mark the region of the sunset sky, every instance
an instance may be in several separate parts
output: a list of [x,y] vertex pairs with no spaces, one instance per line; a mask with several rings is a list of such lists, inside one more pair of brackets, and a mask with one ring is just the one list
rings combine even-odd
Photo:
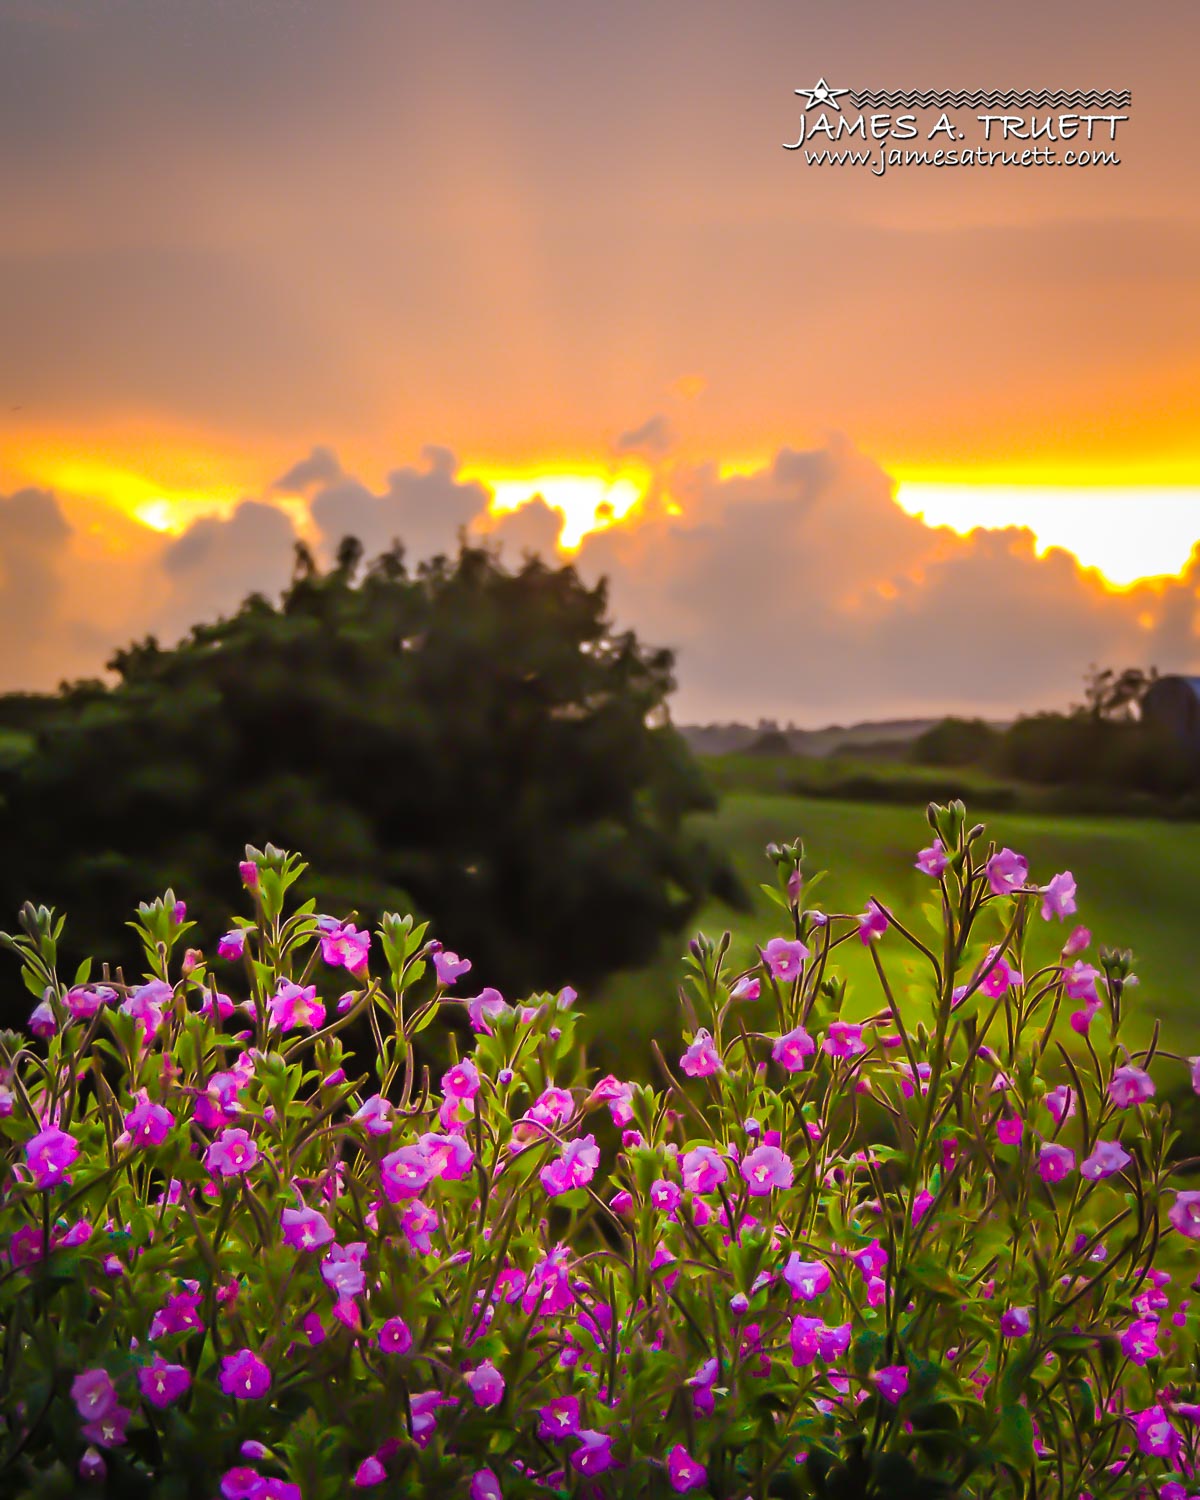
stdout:
[[[1194,76],[1200,33],[1194,0],[889,4],[838,0],[412,4],[292,0],[0,0],[0,690],[99,672],[110,647],[152,630],[169,639],[253,589],[282,586],[297,534],[328,550],[346,528],[381,546],[400,533],[413,553],[451,545],[459,525],[494,537],[514,559],[528,546],[571,554],[586,575],[608,574],[619,619],[679,653],[677,717],[849,718],[955,709],[994,714],[1067,702],[1091,661],[1200,670],[1200,568],[1188,563],[1200,531],[1200,137]],[[790,151],[804,106],[794,91],[823,77],[843,88],[1131,89],[1115,167],[970,170],[815,168]]]

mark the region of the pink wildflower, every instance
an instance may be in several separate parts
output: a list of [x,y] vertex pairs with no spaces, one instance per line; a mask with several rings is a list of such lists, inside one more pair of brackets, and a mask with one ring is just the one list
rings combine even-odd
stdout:
[[809,957],[809,950],[802,942],[777,937],[770,940],[761,951],[764,962],[772,976],[778,980],[789,982],[798,978],[801,972],[803,961]]
[[935,878],[940,877],[948,866],[948,860],[944,847],[940,838],[935,838],[931,845],[920,850],[915,866],[920,872]]
[[1046,920],[1056,917],[1060,920],[1076,912],[1076,883],[1071,871],[1066,871],[1053,876],[1048,885],[1042,888],[1041,917]]
[[558,1158],[541,1169],[539,1175],[543,1187],[549,1196],[555,1196],[586,1185],[592,1180],[599,1162],[599,1149],[593,1135],[574,1139],[565,1143]]
[[812,1037],[802,1027],[798,1026],[779,1036],[774,1042],[771,1055],[787,1072],[801,1071],[805,1066],[806,1057],[815,1053],[816,1045]]
[[672,1489],[677,1493],[685,1493],[704,1486],[707,1480],[707,1471],[704,1465],[692,1457],[682,1444],[676,1443],[669,1452],[667,1458],[668,1478]]
[[697,1033],[683,1055],[680,1064],[682,1071],[690,1077],[707,1077],[721,1070],[722,1064],[710,1033],[702,1028]]
[[741,1170],[751,1196],[765,1196],[774,1190],[791,1188],[794,1178],[794,1167],[791,1159],[775,1146],[761,1145],[746,1155],[741,1162]]
[[1006,847],[988,859],[986,873],[992,892],[997,895],[1008,895],[1024,885],[1028,874],[1028,862],[1024,857]]
[[864,946],[868,946],[871,942],[879,940],[887,930],[890,924],[886,913],[875,898],[870,898],[865,910],[858,918],[858,935]]
[[219,1384],[223,1393],[235,1399],[258,1399],[265,1396],[271,1385],[271,1376],[268,1367],[253,1351],[244,1348],[222,1358],[220,1367]]

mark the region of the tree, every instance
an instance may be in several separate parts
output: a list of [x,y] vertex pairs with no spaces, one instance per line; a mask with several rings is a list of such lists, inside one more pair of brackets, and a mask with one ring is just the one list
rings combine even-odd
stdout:
[[1158,676],[1157,669],[1127,668],[1118,673],[1112,668],[1101,670],[1092,665],[1085,677],[1085,701],[1087,710],[1094,718],[1125,721],[1137,718],[1143,696]]
[[687,813],[713,805],[710,791],[666,712],[674,660],[609,622],[605,584],[588,589],[573,570],[532,559],[510,572],[488,551],[470,546],[409,571],[398,546],[362,571],[360,545],[351,537],[325,572],[301,549],[293,582],[278,604],[254,595],[230,618],[198,626],[173,650],[150,640],[114,654],[115,687],[67,689],[39,733],[37,751],[4,774],[0,827],[9,855],[0,874],[0,910],[12,914],[26,897],[66,910],[72,949],[102,942],[120,913],[171,885],[203,922],[215,923],[238,894],[229,850],[269,841],[301,851],[322,875],[316,892],[323,908],[369,917],[411,904],[434,921],[438,937],[474,960],[473,980],[517,993],[598,979],[651,958],[663,934],[681,927],[709,891],[734,889],[728,869],[683,826]]

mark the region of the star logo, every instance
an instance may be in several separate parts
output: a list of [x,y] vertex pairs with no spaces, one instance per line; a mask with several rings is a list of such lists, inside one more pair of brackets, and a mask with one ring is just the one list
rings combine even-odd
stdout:
[[797,89],[793,92],[800,96],[805,96],[807,100],[806,109],[810,110],[822,106],[828,106],[841,113],[841,108],[837,101],[838,96],[848,93],[849,89],[831,89],[822,76],[814,87]]

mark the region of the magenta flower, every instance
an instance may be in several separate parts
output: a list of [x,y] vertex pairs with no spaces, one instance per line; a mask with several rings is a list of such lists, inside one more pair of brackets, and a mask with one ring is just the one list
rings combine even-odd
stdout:
[[222,1392],[235,1399],[258,1399],[265,1396],[271,1385],[271,1376],[268,1367],[252,1350],[244,1348],[222,1358],[220,1367],[219,1382]]
[[730,989],[730,998],[734,1001],[743,1001],[750,1002],[758,999],[761,992],[761,985],[758,977],[746,975],[739,978]]
[[1148,1073],[1134,1066],[1127,1065],[1115,1069],[1109,1088],[1110,1097],[1115,1105],[1120,1108],[1126,1108],[1150,1100],[1155,1094],[1155,1084]]
[[909,1374],[907,1367],[903,1365],[881,1367],[872,1378],[876,1384],[882,1397],[891,1404],[897,1404],[904,1396],[908,1388]]
[[631,1083],[620,1080],[610,1073],[595,1085],[589,1097],[588,1103],[607,1103],[613,1123],[619,1127],[627,1125],[633,1118],[632,1100],[633,1096],[633,1087]]
[[450,988],[473,967],[470,960],[460,958],[458,954],[439,948],[432,956],[434,966],[439,985]]
[[441,1080],[443,1092],[446,1097],[470,1100],[477,1094],[480,1086],[479,1074],[474,1064],[468,1059],[459,1062],[444,1073]]
[[386,1481],[387,1475],[383,1464],[376,1456],[369,1456],[360,1463],[355,1473],[352,1483],[357,1488],[373,1487]]
[[863,1025],[839,1021],[832,1021],[828,1033],[823,1043],[823,1049],[827,1055],[839,1058],[848,1058],[860,1055],[867,1051],[867,1046],[863,1039]]
[[539,1424],[538,1437],[545,1442],[561,1442],[580,1433],[580,1402],[578,1397],[568,1396],[553,1399],[538,1409]]
[[826,1265],[819,1261],[810,1262],[801,1260],[798,1252],[793,1251],[782,1273],[784,1280],[791,1290],[793,1299],[811,1300],[824,1293],[831,1285],[831,1273]]
[[205,1168],[211,1173],[227,1178],[247,1173],[257,1162],[259,1155],[258,1147],[246,1130],[239,1128],[230,1128],[223,1131],[208,1147],[204,1159]]
[[285,1033],[297,1029],[315,1029],[323,1025],[325,1018],[325,1006],[317,997],[315,985],[303,987],[285,978],[279,978],[275,993],[268,1002],[272,1023]]
[[987,861],[986,872],[992,892],[997,895],[1007,895],[1024,885],[1028,874],[1028,862],[1024,857],[1005,847]]
[[144,1399],[156,1408],[162,1409],[172,1404],[187,1392],[191,1384],[191,1374],[185,1366],[170,1363],[159,1355],[155,1355],[150,1364],[137,1370],[138,1385]]
[[490,1360],[482,1363],[474,1369],[465,1373],[464,1379],[472,1394],[476,1406],[483,1408],[492,1408],[502,1401],[505,1390],[505,1382],[503,1376]]
[[717,1358],[711,1358],[702,1364],[697,1372],[686,1380],[685,1385],[693,1391],[693,1404],[698,1414],[707,1415],[712,1413],[714,1406],[713,1390],[719,1373],[719,1364]]
[[1175,1465],[1182,1449],[1182,1439],[1178,1431],[1171,1423],[1161,1403],[1150,1408],[1131,1415],[1139,1450],[1145,1455],[1167,1459],[1171,1465]]
[[873,941],[879,940],[889,927],[889,921],[883,909],[875,898],[868,899],[866,910],[858,918],[858,934],[863,945],[867,946]]
[[171,986],[161,980],[153,980],[135,989],[120,1006],[122,1012],[133,1017],[140,1027],[146,1040],[152,1040],[162,1025],[165,1008],[173,1002],[174,994]]
[[940,838],[935,838],[931,845],[919,851],[915,866],[919,871],[931,877],[937,878],[943,874],[949,863],[944,847]]
[[741,1160],[741,1171],[751,1196],[765,1196],[774,1190],[791,1188],[794,1178],[794,1167],[791,1159],[775,1146],[764,1144],[754,1149]]
[[440,1223],[435,1209],[419,1201],[410,1201],[401,1214],[401,1226],[413,1254],[428,1254],[431,1249],[431,1236]]
[[1054,1143],[1047,1143],[1042,1146],[1038,1156],[1037,1169],[1043,1181],[1049,1184],[1055,1184],[1062,1181],[1075,1167],[1075,1154],[1070,1148]]
[[565,1143],[558,1158],[542,1168],[538,1174],[543,1187],[550,1197],[585,1186],[592,1180],[599,1162],[599,1149],[593,1135],[574,1139]]
[[679,1185],[666,1179],[659,1178],[652,1183],[650,1191],[650,1201],[655,1208],[672,1216],[683,1195],[683,1191]]
[[1085,926],[1077,926],[1072,931],[1061,951],[1064,957],[1072,957],[1086,949],[1091,944],[1091,933]]
[[[198,1289],[169,1294],[166,1303],[153,1316],[149,1330],[149,1339],[154,1340],[171,1334],[202,1329],[205,1325],[199,1314],[199,1308],[203,1298]],[[194,1289],[198,1284],[193,1282],[188,1284]]]
[[117,1406],[117,1394],[110,1377],[104,1369],[97,1368],[82,1372],[72,1381],[71,1394],[82,1422],[90,1422],[102,1418]]
[[81,1436],[88,1442],[107,1448],[117,1447],[124,1444],[126,1437],[126,1429],[131,1416],[130,1409],[115,1404],[109,1411],[80,1427]]
[[680,1064],[681,1070],[690,1077],[708,1077],[721,1070],[722,1063],[711,1036],[707,1029],[701,1028],[683,1054]]
[[582,1444],[570,1454],[570,1465],[582,1474],[591,1476],[602,1473],[611,1468],[614,1462],[611,1451],[611,1439],[608,1435],[593,1429],[581,1429],[578,1434]]
[[1158,1320],[1153,1318],[1138,1318],[1121,1335],[1120,1343],[1122,1351],[1132,1363],[1143,1366],[1151,1359],[1161,1357],[1161,1352],[1157,1340],[1159,1325]]
[[815,1053],[816,1045],[811,1036],[802,1027],[798,1026],[778,1037],[772,1047],[772,1059],[780,1063],[786,1071],[793,1072],[801,1070],[805,1067],[805,1058]]
[[384,1157],[380,1163],[380,1174],[383,1191],[389,1202],[395,1203],[402,1200],[417,1197],[433,1178],[433,1169],[424,1152],[418,1146],[404,1146]]
[[997,1136],[1001,1143],[1007,1145],[1015,1145],[1020,1142],[1023,1132],[1023,1121],[1017,1116],[1006,1117],[1002,1116],[998,1119],[996,1127]]
[[80,1477],[89,1482],[99,1482],[105,1478],[107,1471],[107,1466],[102,1455],[94,1445],[90,1445],[85,1451],[79,1460],[78,1471]]
[[78,1158],[79,1144],[75,1137],[51,1125],[25,1143],[25,1155],[33,1186],[40,1190],[47,1190],[72,1180],[66,1169]]
[[29,1018],[29,1027],[34,1036],[40,1039],[47,1039],[55,1035],[58,1030],[58,1023],[53,1006],[48,999],[44,999],[32,1011]]
[[675,1493],[685,1493],[704,1486],[707,1480],[707,1468],[691,1456],[683,1445],[676,1443],[668,1453],[667,1465],[669,1482]]
[[474,1472],[471,1478],[469,1489],[469,1500],[503,1500],[503,1493],[498,1479],[495,1473],[489,1469],[482,1469]]
[[470,1025],[474,1032],[490,1035],[494,1034],[489,1022],[511,1011],[511,1007],[504,1000],[500,992],[487,986],[480,994],[466,1001]]
[[366,1280],[362,1264],[367,1252],[366,1242],[352,1242],[344,1246],[333,1243],[321,1264],[321,1277],[340,1302],[360,1295],[365,1288]]
[[1169,1222],[1179,1232],[1189,1239],[1200,1239],[1200,1190],[1178,1191],[1174,1203],[1168,1213]]
[[1031,1317],[1029,1308],[1025,1306],[1008,1308],[1001,1316],[1000,1325],[1000,1331],[1003,1337],[1011,1339],[1025,1336],[1029,1334],[1031,1326]]
[[471,1172],[474,1162],[474,1152],[468,1140],[461,1134],[448,1135],[430,1132],[421,1136],[418,1144],[434,1176],[447,1181],[461,1180]]
[[376,1094],[367,1098],[351,1118],[363,1127],[367,1134],[374,1136],[384,1136],[389,1134],[391,1129],[390,1117],[393,1105],[386,1099]]
[[104,1004],[116,999],[116,992],[107,987],[75,986],[68,990],[64,998],[65,1007],[75,1020],[91,1020],[102,1008]]
[[1080,1170],[1085,1178],[1092,1181],[1103,1179],[1120,1172],[1133,1159],[1118,1142],[1107,1142],[1099,1141],[1091,1154],[1081,1163]]
[[826,1331],[826,1325],[822,1319],[803,1316],[797,1316],[791,1322],[789,1336],[793,1363],[798,1369],[813,1364],[820,1354],[820,1335]]
[[1052,876],[1048,885],[1042,888],[1041,917],[1046,920],[1056,917],[1060,920],[1076,913],[1076,883],[1070,870]]
[[820,1358],[827,1363],[837,1360],[846,1353],[850,1345],[852,1330],[850,1323],[828,1327],[818,1335],[818,1353]]
[[247,934],[244,928],[235,928],[225,933],[218,941],[217,952],[220,958],[230,961],[237,961],[243,958]]
[[888,1265],[888,1256],[878,1239],[873,1239],[868,1245],[852,1253],[850,1258],[854,1261],[863,1276],[869,1279],[882,1276]]
[[1100,976],[1100,970],[1078,959],[1069,970],[1064,971],[1064,986],[1067,996],[1073,1000],[1083,1002],[1097,1002],[1096,981]]
[[323,961],[331,967],[343,967],[352,973],[359,974],[365,969],[368,963],[371,938],[369,932],[360,930],[348,923],[340,923],[332,917],[322,916],[317,919]]
[[911,1216],[911,1221],[915,1226],[925,1217],[935,1202],[935,1195],[927,1189],[922,1189],[916,1193],[912,1201]]
[[408,1326],[401,1317],[395,1316],[386,1320],[380,1327],[376,1336],[376,1343],[381,1351],[388,1354],[402,1356],[408,1353],[413,1344],[413,1338]]
[[1044,1102],[1056,1123],[1060,1125],[1076,1113],[1076,1104],[1074,1090],[1066,1085],[1060,1085],[1046,1093]]
[[159,1104],[142,1101],[125,1117],[125,1129],[129,1132],[132,1146],[140,1148],[161,1146],[175,1122],[173,1114],[167,1109]]
[[684,1190],[700,1194],[711,1193],[728,1179],[728,1169],[724,1158],[712,1147],[700,1145],[685,1153],[680,1160]]
[[987,954],[983,967],[986,972],[979,986],[980,993],[991,998],[997,998],[1005,993],[1012,986],[1023,982],[1021,973],[1011,966],[1003,956],[998,956],[998,949],[994,947]]
[[789,982],[798,978],[801,972],[803,961],[809,957],[809,950],[802,942],[777,937],[770,940],[761,951],[764,962],[772,976],[778,980]]
[[315,1209],[303,1206],[298,1209],[284,1208],[281,1215],[281,1225],[285,1244],[299,1251],[315,1251],[333,1242],[334,1232],[324,1215]]

